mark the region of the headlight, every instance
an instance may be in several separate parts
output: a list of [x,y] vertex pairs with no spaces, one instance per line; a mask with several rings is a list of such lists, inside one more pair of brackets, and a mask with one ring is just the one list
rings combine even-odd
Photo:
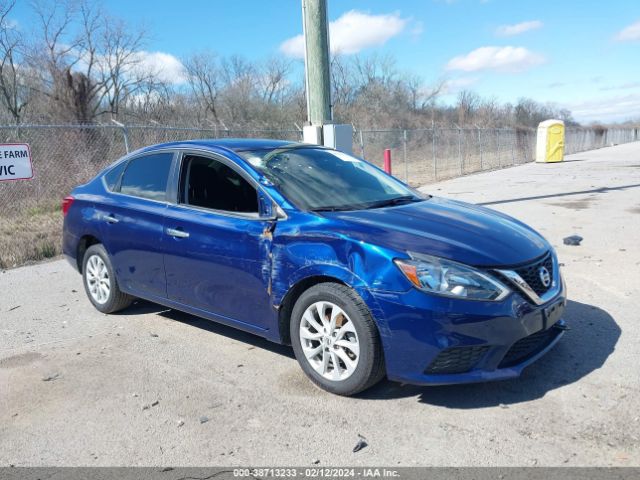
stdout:
[[399,259],[393,260],[410,282],[418,288],[431,293],[453,297],[474,300],[499,301],[506,297],[510,291],[506,286],[482,272],[471,267],[444,259],[425,255],[410,253],[411,259]]

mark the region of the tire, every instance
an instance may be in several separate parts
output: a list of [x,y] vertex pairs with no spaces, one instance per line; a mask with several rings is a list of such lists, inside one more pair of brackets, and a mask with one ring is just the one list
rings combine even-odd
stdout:
[[344,285],[335,283],[320,283],[306,290],[297,300],[292,311],[290,326],[291,341],[296,358],[305,373],[313,383],[322,389],[335,394],[346,396],[354,395],[367,389],[380,381],[385,375],[384,358],[377,327],[367,306],[354,290]]
[[[105,314],[117,312],[129,306],[132,302],[134,297],[122,292],[119,288],[109,256],[102,244],[96,244],[89,247],[85,252],[82,265],[82,270],[83,282],[86,294],[93,305],[96,309]],[[98,288],[94,288],[97,284]]]

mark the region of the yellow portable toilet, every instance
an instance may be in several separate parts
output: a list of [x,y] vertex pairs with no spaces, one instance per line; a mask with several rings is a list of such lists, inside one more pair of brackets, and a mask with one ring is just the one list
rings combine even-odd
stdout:
[[564,121],[558,120],[548,120],[540,123],[537,132],[536,158],[536,162],[544,163],[555,162],[562,162],[564,155],[565,133]]

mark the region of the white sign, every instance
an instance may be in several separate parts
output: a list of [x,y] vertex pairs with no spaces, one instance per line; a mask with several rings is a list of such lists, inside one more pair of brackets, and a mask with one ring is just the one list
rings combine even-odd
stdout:
[[28,144],[0,144],[0,181],[15,180],[23,180],[33,178],[33,169],[30,149]]

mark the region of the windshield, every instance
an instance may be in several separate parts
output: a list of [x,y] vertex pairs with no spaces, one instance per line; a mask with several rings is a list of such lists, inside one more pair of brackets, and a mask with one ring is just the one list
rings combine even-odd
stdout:
[[282,194],[297,207],[303,210],[320,211],[354,210],[394,205],[422,200],[418,193],[391,177],[386,175],[365,161],[339,151],[317,148],[296,147],[281,149],[237,152],[277,187]]

